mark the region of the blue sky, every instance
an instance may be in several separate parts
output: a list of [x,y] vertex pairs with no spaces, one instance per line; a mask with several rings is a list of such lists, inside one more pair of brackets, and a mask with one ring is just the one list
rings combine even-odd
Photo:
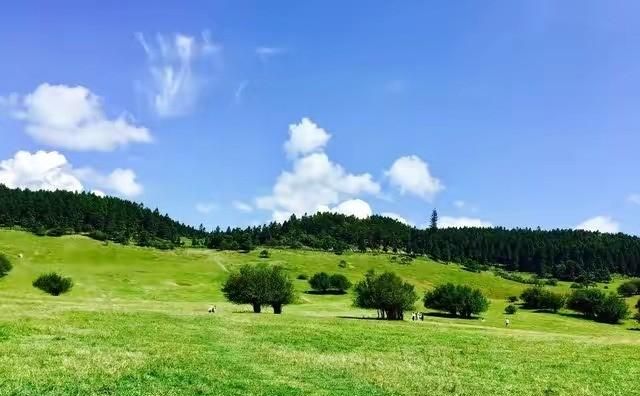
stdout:
[[193,225],[248,225],[285,217],[291,212],[331,210],[365,216],[370,213],[391,213],[421,226],[435,206],[446,224],[584,228],[640,234],[640,181],[637,176],[640,163],[640,27],[637,23],[640,3],[628,1],[535,1],[511,2],[230,2],[145,2],[88,4],[82,1],[44,2],[26,1],[3,4],[0,16],[0,129],[0,182],[18,187],[97,191],[140,201]]

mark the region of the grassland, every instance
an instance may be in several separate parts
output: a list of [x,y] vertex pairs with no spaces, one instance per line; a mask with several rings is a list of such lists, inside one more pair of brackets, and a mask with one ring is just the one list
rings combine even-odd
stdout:
[[[342,272],[355,282],[370,268],[395,271],[415,285],[420,293],[436,284],[449,281],[480,287],[493,301],[482,320],[465,320],[428,316],[424,322],[386,322],[362,319],[376,314],[352,308],[350,296],[323,296],[303,293],[308,289],[305,281],[295,280],[300,296],[297,304],[285,307],[284,315],[251,314],[248,307],[225,304],[218,288],[228,272],[245,262],[259,262],[258,252],[246,254],[184,249],[168,252],[96,242],[85,237],[39,238],[23,232],[0,230],[0,250],[13,258],[14,270],[0,281],[0,395],[464,395],[638,395],[640,333],[631,320],[621,325],[606,325],[583,320],[567,312],[555,315],[519,310],[508,329],[503,328],[505,297],[518,294],[526,286],[485,273],[470,273],[453,264],[439,264],[421,258],[406,266],[392,261],[389,255],[357,254],[338,256],[319,252],[272,250],[269,262],[285,266],[293,278],[302,273],[310,275],[317,271]],[[39,273],[55,270],[73,278],[76,286],[69,294],[51,298],[30,285]],[[219,313],[207,314],[209,304],[217,304]],[[348,262],[347,269],[337,266],[342,258]],[[556,290],[568,291],[568,284],[561,283]]]

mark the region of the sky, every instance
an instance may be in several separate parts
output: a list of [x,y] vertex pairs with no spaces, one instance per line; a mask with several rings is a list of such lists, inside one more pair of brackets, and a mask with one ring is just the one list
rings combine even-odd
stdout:
[[5,2],[0,15],[0,182],[11,187],[87,191],[135,200],[192,225],[248,226],[317,211],[331,211],[364,217],[380,213],[420,227],[427,223],[432,209],[437,207],[441,226],[483,226],[572,228],[640,234],[640,111],[640,3],[631,1],[403,1],[328,1],[318,2],[212,1],[94,2],[66,1]]

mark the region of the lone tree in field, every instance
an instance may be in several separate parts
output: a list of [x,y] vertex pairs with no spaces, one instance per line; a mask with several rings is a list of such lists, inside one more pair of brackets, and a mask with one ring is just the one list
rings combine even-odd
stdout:
[[425,293],[424,300],[424,307],[447,312],[453,315],[468,318],[475,314],[480,314],[488,309],[489,302],[479,289],[472,289],[471,287],[463,285],[455,285],[450,283],[439,285],[434,289]]
[[10,261],[7,256],[1,253],[0,254],[0,278],[4,277],[5,276],[11,271],[12,267],[12,265]]
[[308,282],[311,288],[318,291],[322,293],[326,293],[331,287],[331,280],[330,275],[325,272],[318,272],[311,277]]
[[240,267],[239,271],[232,273],[223,285],[222,292],[229,301],[236,304],[251,304],[255,313],[260,313],[263,305],[272,305],[275,313],[280,314],[282,311],[282,306],[291,303],[295,298],[293,284],[284,272],[282,268],[277,266],[269,266],[265,264],[253,265],[246,264]]
[[354,305],[359,308],[374,309],[378,310],[378,317],[382,319],[393,320],[402,320],[404,311],[413,309],[414,304],[418,297],[414,289],[414,286],[404,281],[394,273],[388,272],[377,275],[372,269],[366,274],[364,279],[356,284],[354,288],[355,292]]
[[58,296],[70,290],[74,286],[72,281],[70,277],[65,277],[53,272],[41,275],[37,279],[33,281],[32,285],[37,288],[50,294],[54,296]]

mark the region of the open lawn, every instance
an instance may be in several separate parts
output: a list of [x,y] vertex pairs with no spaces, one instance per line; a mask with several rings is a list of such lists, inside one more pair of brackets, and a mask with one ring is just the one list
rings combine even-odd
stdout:
[[[15,269],[0,281],[0,395],[449,395],[639,395],[640,333],[632,320],[618,326],[585,321],[566,310],[557,315],[522,311],[511,317],[512,327],[504,328],[505,297],[518,294],[527,286],[485,273],[478,274],[465,271],[458,266],[417,259],[407,266],[391,260],[392,255],[352,254],[338,256],[321,252],[272,250],[270,260],[258,259],[259,250],[247,254],[187,249],[166,252],[130,246],[108,245],[80,236],[41,238],[23,232],[0,230],[0,251],[11,257]],[[483,319],[466,320],[427,315],[424,322],[387,322],[370,320],[376,313],[352,308],[350,295],[318,295],[303,293],[308,289],[306,281],[296,280],[300,302],[286,307],[282,316],[249,313],[250,307],[225,304],[219,287],[229,272],[243,263],[265,261],[285,266],[292,277],[319,271],[340,272],[357,282],[368,269],[393,270],[415,285],[420,294],[433,285],[449,281],[481,288],[493,302]],[[54,270],[75,280],[72,292],[53,298],[30,286],[37,274]],[[217,304],[219,313],[207,314],[207,306]],[[569,292],[568,283],[552,289]],[[340,260],[347,260],[347,268],[339,267]]]

